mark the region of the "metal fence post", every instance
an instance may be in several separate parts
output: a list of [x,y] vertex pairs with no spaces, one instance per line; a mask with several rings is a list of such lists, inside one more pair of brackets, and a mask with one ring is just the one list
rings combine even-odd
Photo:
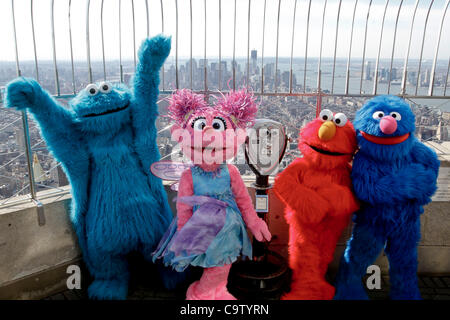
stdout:
[[[30,188],[30,194],[32,201],[37,205],[38,223],[40,226],[45,224],[45,219],[43,206],[41,202],[37,199],[36,192],[33,167],[32,166],[31,148],[29,131],[27,114],[26,111],[22,111],[22,117],[23,131],[25,143],[25,150],[27,162],[28,175]],[[15,48],[16,72],[17,76],[20,77],[21,73],[19,62],[16,29],[15,19],[14,4],[14,0],[11,0],[12,17],[13,27],[13,32]]]

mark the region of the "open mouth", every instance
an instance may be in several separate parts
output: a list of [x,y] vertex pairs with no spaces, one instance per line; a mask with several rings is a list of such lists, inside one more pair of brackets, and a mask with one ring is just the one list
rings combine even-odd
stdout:
[[367,140],[374,143],[378,144],[387,145],[392,145],[401,143],[408,139],[410,135],[410,133],[406,133],[406,134],[400,136],[388,137],[381,137],[368,134],[362,131],[360,131],[362,136]]
[[343,153],[330,151],[322,149],[319,148],[311,145],[307,145],[311,148],[317,152],[322,154],[334,156],[340,156],[347,155],[349,154]]
[[93,117],[105,115],[118,112],[123,110],[127,108],[128,108],[129,104],[128,102],[125,106],[114,109],[108,110],[104,112],[100,113],[93,113],[82,116],[84,117]]

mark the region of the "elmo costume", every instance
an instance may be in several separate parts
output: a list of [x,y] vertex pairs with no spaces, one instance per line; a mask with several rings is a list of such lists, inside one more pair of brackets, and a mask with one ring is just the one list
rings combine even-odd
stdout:
[[289,225],[289,265],[293,272],[291,291],[285,295],[282,299],[312,299],[317,300],[332,299],[335,291],[333,286],[326,282],[325,275],[328,265],[332,261],[336,244],[344,228],[348,225],[351,214],[358,209],[358,203],[353,194],[350,176],[351,168],[350,163],[357,146],[354,127],[343,113],[334,114],[329,110],[325,109],[320,113],[319,117],[308,124],[301,130],[299,148],[304,156],[295,160],[275,178],[274,192],[286,205],[285,217]]

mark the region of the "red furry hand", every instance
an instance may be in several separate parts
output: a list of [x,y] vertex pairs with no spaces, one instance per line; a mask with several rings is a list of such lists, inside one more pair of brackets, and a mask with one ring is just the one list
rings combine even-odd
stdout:
[[285,183],[279,180],[278,183],[275,183],[274,190],[275,194],[287,205],[291,208],[296,208],[296,213],[290,217],[298,219],[302,222],[312,224],[318,224],[327,214],[333,208],[327,199],[317,192],[309,188],[303,187],[302,185]]
[[318,190],[321,194],[326,195],[328,199],[333,199],[331,203],[329,214],[334,215],[346,215],[354,212],[359,209],[359,205],[351,189],[347,187],[335,184],[326,188],[322,188]]
[[270,241],[271,239],[271,234],[265,221],[260,218],[254,220],[252,224],[247,226],[248,227],[256,239],[257,240],[261,242],[262,241],[267,240],[265,241]]

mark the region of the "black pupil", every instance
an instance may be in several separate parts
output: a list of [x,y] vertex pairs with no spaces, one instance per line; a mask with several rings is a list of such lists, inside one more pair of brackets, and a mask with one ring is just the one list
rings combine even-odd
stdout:
[[380,112],[378,115],[379,118],[382,118],[383,116],[382,112],[381,114]]
[[323,120],[327,120],[328,118],[327,114],[326,116],[325,114],[322,118]]
[[107,91],[108,90],[108,86],[106,85],[104,85],[103,88],[103,90]]
[[216,122],[216,123],[213,124],[213,128],[216,129],[220,129],[220,124]]
[[337,119],[335,120],[338,125],[341,121],[340,119],[339,119]]
[[93,94],[97,91],[93,88],[92,88],[88,91],[92,94]]
[[395,118],[398,116],[394,113],[393,115],[392,113],[392,117]]
[[203,122],[200,123],[200,127],[202,130],[205,126],[205,123]]

